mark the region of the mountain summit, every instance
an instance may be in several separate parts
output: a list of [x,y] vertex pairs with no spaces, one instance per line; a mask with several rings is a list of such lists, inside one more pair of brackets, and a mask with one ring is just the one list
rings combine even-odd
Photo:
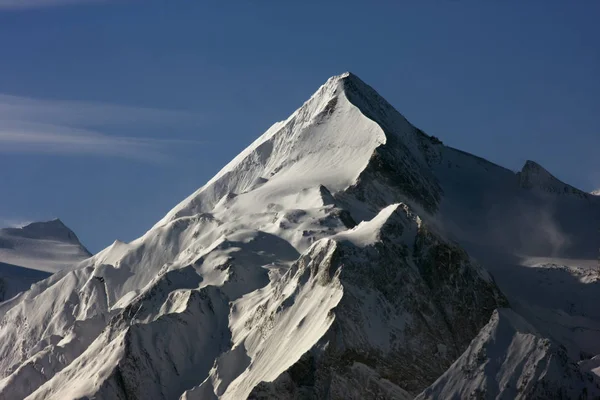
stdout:
[[0,301],[7,299],[28,288],[34,283],[46,278],[52,273],[79,262],[91,255],[79,241],[76,235],[58,219],[50,221],[40,222],[34,222],[20,228],[6,228],[0,229]]
[[[58,272],[11,301],[0,304],[0,397],[10,399],[298,399],[413,399],[416,395],[446,397],[459,393],[492,398],[515,386],[524,398],[542,393],[547,400],[600,393],[590,359],[600,351],[596,342],[587,340],[600,320],[591,300],[597,293],[594,277],[573,263],[588,256],[600,211],[600,199],[571,196],[541,196],[521,184],[521,176],[472,155],[450,148],[416,128],[359,78],[349,73],[331,78],[288,119],[272,126],[209,181],[172,210],[141,237],[129,243],[117,242],[71,269]],[[547,343],[549,348],[531,355],[564,360],[551,364],[551,373],[538,374],[546,362],[526,362],[522,369],[507,370],[498,383],[485,366],[503,364],[482,354],[469,372],[459,366],[473,363],[469,354],[493,347],[497,354],[511,354],[514,348],[534,349]],[[544,278],[552,290],[531,289]],[[521,319],[529,320],[526,335],[520,333]],[[472,385],[460,383],[470,379],[490,384]],[[535,384],[519,385],[520,380],[532,378]],[[559,392],[566,383],[573,390]],[[544,315],[542,323],[531,315]]]
[[[434,207],[438,196],[438,189],[429,176],[422,176],[426,161],[419,150],[424,138],[419,137],[416,129],[371,88],[350,72],[331,78],[306,102],[286,120],[275,124],[230,162],[210,181],[168,213],[156,226],[162,225],[181,217],[209,211],[227,194],[238,194],[253,190],[258,197],[264,195],[264,201],[284,197],[288,194],[322,185],[332,192],[339,192],[354,184],[367,167],[379,163],[378,159],[398,156],[393,162],[412,166],[402,175],[395,178],[405,180],[411,195]],[[391,141],[392,146],[384,146]],[[261,202],[251,202],[259,206]]]
[[4,233],[31,239],[48,240],[52,240],[81,245],[77,237],[72,230],[67,227],[60,219],[55,219],[48,221],[30,223],[20,228],[3,228]]
[[577,189],[572,186],[562,182],[536,162],[528,160],[519,174],[520,183],[522,187],[530,189],[538,189],[550,193],[575,195],[584,198],[588,197],[589,195],[581,190]]

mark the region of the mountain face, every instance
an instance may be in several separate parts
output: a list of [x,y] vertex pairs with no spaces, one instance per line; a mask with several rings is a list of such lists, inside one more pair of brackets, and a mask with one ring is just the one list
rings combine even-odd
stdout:
[[542,190],[551,193],[573,195],[584,198],[588,198],[589,194],[562,182],[551,174],[540,165],[532,161],[528,160],[525,164],[522,170],[518,173],[521,186],[525,188]]
[[[375,398],[379,396],[396,398],[395,392],[403,392],[403,397],[412,398],[409,393],[422,389],[424,383],[433,381],[463,352],[472,338],[487,321],[495,308],[509,305],[488,274],[472,261],[462,249],[446,242],[425,226],[406,206],[395,204],[384,209],[373,220],[359,224],[356,228],[333,236],[335,243],[330,262],[343,289],[343,295],[334,310],[335,318],[329,330],[321,339],[324,349],[314,348],[304,356],[310,364],[304,376],[298,377],[293,367],[273,383],[264,383],[253,391],[256,397],[267,388],[279,398],[296,398],[300,394],[309,398]],[[366,380],[380,382],[368,388],[357,374],[357,370],[367,375]],[[398,388],[383,382],[393,382]],[[311,376],[307,385],[307,373]]]
[[[18,297],[0,304],[0,398],[26,399],[385,399],[440,398],[473,393],[480,398],[503,398],[520,390],[550,399],[600,395],[593,356],[600,354],[598,336],[600,316],[591,299],[598,298],[599,279],[591,267],[596,257],[600,199],[592,196],[563,195],[555,178],[529,167],[518,174],[448,146],[418,130],[364,82],[350,73],[331,78],[287,120],[275,124],[207,183],[174,208],[147,233],[130,243],[117,242],[101,252],[40,282]],[[569,391],[555,390],[569,381]]]
[[417,397],[418,400],[431,399],[445,399],[486,398],[493,390],[494,398],[505,399],[538,399],[561,398],[566,399],[593,398],[600,388],[593,374],[589,372],[582,372],[578,365],[569,359],[565,348],[544,337],[531,325],[519,315],[508,309],[500,309],[494,313],[488,325],[484,327],[465,352],[434,384]]
[[91,255],[79,241],[75,234],[60,221],[57,219],[52,221],[31,223],[21,228],[6,228],[0,229],[0,302],[12,297],[18,293],[28,289],[34,283],[47,278],[50,274],[70,265],[78,263]]

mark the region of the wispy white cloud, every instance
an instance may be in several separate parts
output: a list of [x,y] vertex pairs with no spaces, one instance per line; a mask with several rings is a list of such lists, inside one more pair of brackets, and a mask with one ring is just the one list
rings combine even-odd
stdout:
[[92,125],[119,125],[135,123],[156,124],[161,124],[177,122],[189,124],[198,123],[200,119],[197,114],[184,111],[158,109],[90,102],[36,99],[32,98],[0,94],[0,120],[8,119],[34,121],[38,122],[51,121],[57,124]]
[[61,6],[71,5],[78,4],[84,4],[99,3],[107,0],[0,0],[0,10],[18,10],[36,8],[43,8]]
[[0,228],[21,228],[31,223],[31,221],[21,218],[22,219],[16,218],[6,218],[0,217]]
[[[0,94],[0,153],[41,153],[63,155],[93,155],[114,156],[150,160],[164,159],[167,147],[180,144],[200,144],[196,141],[183,140],[160,137],[140,137],[130,134],[145,130],[171,132],[175,126],[182,130],[198,129],[201,118],[197,114],[180,111],[163,110],[84,102],[41,100]],[[118,136],[115,132],[122,132]]]

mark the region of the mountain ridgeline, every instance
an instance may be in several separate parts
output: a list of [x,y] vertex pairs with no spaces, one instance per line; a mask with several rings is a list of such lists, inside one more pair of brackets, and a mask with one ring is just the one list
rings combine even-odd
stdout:
[[546,399],[597,398],[600,392],[596,354],[600,356],[600,313],[593,305],[600,295],[600,279],[591,266],[597,251],[600,199],[563,183],[535,163],[528,162],[519,174],[448,146],[413,126],[374,90],[350,72],[330,79],[288,119],[272,126],[209,181],[172,210],[141,237],[129,243],[117,242],[99,253],[53,274],[0,306],[0,399],[411,399],[415,398]]

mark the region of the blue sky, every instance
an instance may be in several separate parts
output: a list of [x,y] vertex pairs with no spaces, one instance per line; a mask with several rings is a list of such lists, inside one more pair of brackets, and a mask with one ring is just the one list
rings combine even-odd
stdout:
[[212,177],[226,163],[276,121],[286,118],[330,76],[350,70],[375,88],[414,124],[450,145],[468,151],[517,171],[527,158],[539,162],[561,179],[589,191],[600,186],[600,23],[600,2],[596,0],[466,1],[453,0],[368,2],[364,1],[250,2],[51,0],[0,0],[0,226],[60,217],[94,253],[118,239],[128,241],[144,233],[173,206]]

